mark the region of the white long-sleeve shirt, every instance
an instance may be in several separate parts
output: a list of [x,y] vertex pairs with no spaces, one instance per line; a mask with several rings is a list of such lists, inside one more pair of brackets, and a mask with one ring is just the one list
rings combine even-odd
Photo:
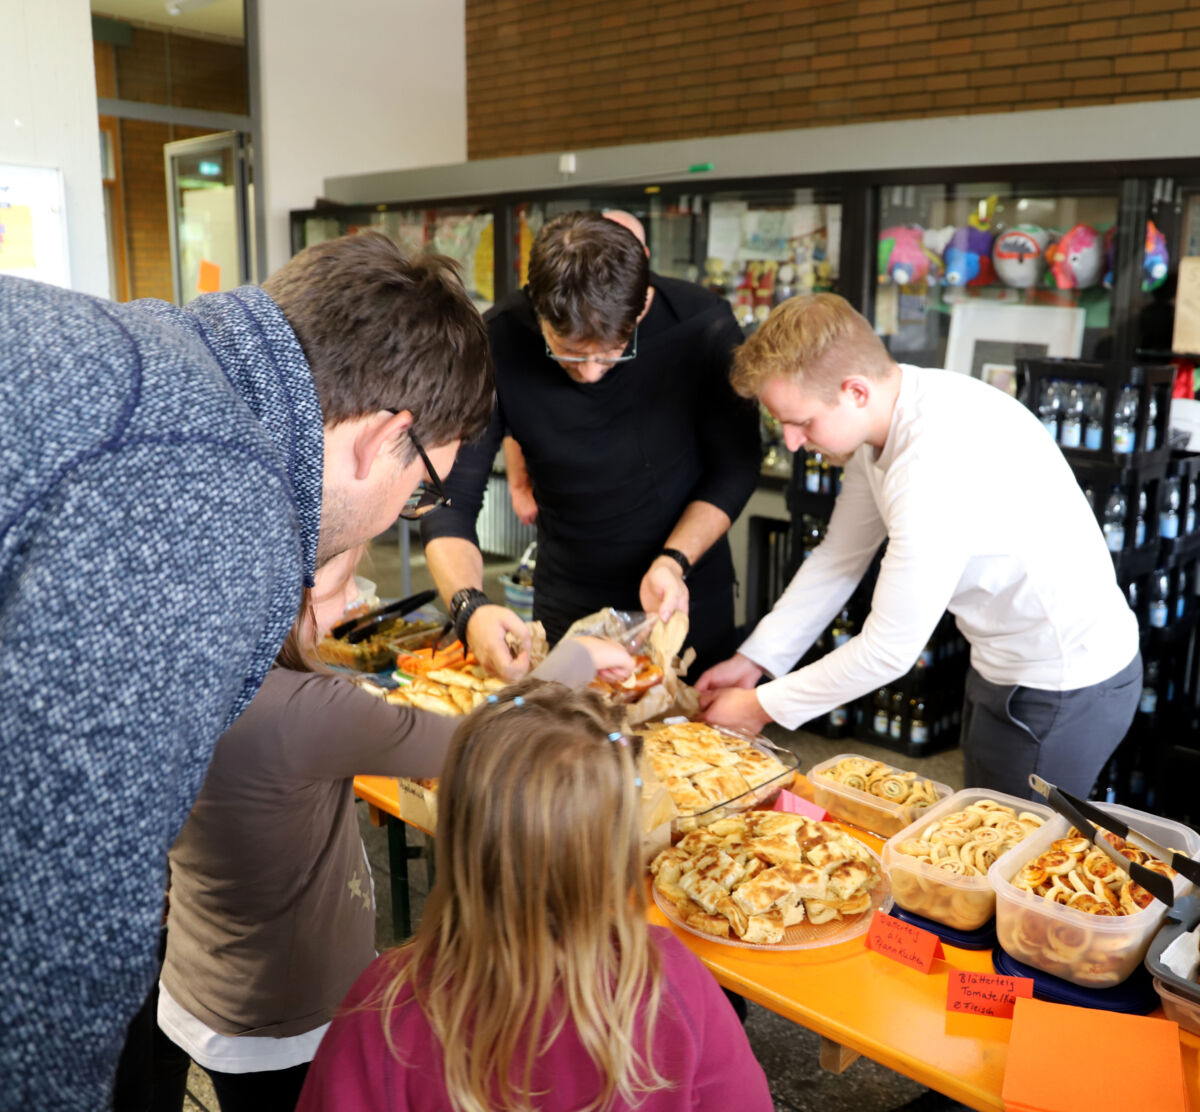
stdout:
[[[1062,453],[1032,413],[1010,396],[978,380],[958,374],[905,365],[888,435],[881,452],[866,444],[848,461],[825,539],[806,560],[776,604],[738,651],[776,678],[756,689],[762,706],[773,719],[791,729],[901,676],[912,666],[947,608],[971,647],[971,664],[987,681],[1066,691],[1102,682],[1131,662],[1138,647],[1138,624],[1119,587],[1101,530]],[[813,664],[782,676],[844,606],[884,538],[888,543],[868,616],[860,633]]]

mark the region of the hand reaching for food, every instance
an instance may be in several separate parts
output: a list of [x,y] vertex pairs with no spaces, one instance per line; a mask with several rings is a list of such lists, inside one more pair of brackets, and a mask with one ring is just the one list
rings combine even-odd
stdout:
[[738,652],[732,657],[706,670],[700,677],[695,686],[702,695],[702,706],[707,705],[703,697],[705,693],[713,694],[725,688],[753,688],[764,673],[763,669]]
[[514,612],[501,605],[482,605],[472,614],[467,626],[468,645],[481,665],[490,673],[514,683],[527,673],[531,668],[530,651],[531,639],[528,627]]

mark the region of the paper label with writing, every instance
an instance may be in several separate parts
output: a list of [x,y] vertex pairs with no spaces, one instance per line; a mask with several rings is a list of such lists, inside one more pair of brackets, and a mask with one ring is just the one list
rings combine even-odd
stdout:
[[1012,1019],[1015,1001],[1019,997],[1033,997],[1033,979],[955,970],[948,977],[947,1010],[959,1014],[970,1014]]
[[937,935],[897,919],[877,909],[868,932],[866,942],[867,948],[924,973],[928,973],[934,960],[944,956],[941,942]]

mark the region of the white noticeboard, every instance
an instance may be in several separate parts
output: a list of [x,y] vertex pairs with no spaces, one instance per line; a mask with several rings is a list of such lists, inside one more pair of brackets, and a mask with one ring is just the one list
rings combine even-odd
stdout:
[[37,280],[65,287],[70,286],[70,276],[63,179],[61,170],[0,163],[0,273]]

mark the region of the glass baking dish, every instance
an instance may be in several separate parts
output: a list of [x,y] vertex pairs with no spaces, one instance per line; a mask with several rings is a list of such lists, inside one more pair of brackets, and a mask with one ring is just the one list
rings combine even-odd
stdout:
[[[776,746],[766,738],[706,723],[710,731],[728,738],[733,743],[726,748],[736,749],[749,747],[771,756],[784,766],[782,771],[762,782],[752,785],[744,792],[731,798],[714,803],[702,810],[680,811],[672,821],[672,836],[676,838],[690,831],[709,824],[727,816],[772,803],[782,789],[790,785],[798,767],[798,756],[789,750]],[[640,734],[652,735],[654,729],[639,729]]]

